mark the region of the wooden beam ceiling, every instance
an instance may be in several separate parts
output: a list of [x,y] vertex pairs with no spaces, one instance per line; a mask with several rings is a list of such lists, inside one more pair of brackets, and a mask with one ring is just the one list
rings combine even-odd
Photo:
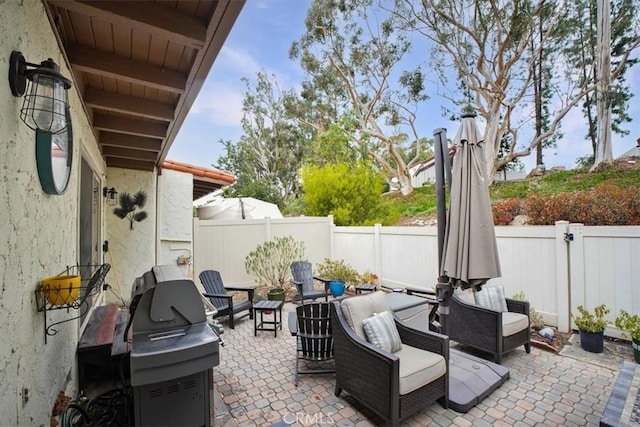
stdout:
[[[49,20],[64,51],[66,64],[72,71],[74,88],[81,97],[107,166],[149,171],[160,170],[168,152],[184,120],[244,5],[245,0],[156,0],[152,1],[130,0],[43,0]],[[212,185],[225,186],[225,180]]]
[[148,151],[159,152],[163,140],[158,139],[122,134],[102,131],[100,134],[99,142],[101,146],[109,145],[109,146],[125,148],[134,148],[138,150],[144,150]]
[[90,107],[127,114],[153,119],[171,122],[174,116],[174,109],[172,105],[141,98],[93,88],[94,87],[87,87],[84,96],[85,104]]
[[102,149],[103,155],[110,157],[116,157],[120,158],[137,160],[154,162],[157,157],[157,152],[118,147],[114,146],[103,146]]
[[165,6],[160,3],[147,1],[87,1],[49,0],[50,4],[85,15],[97,18],[115,25],[130,28],[135,28],[148,34],[189,46],[200,50],[205,45],[207,28],[205,22],[177,10]]
[[67,55],[74,69],[87,72],[95,75],[107,77],[131,83],[143,85],[157,89],[180,94],[184,93],[187,82],[186,76],[181,73],[145,62],[124,58],[120,56],[77,45],[69,45],[67,49]]
[[93,119],[94,128],[101,130],[132,135],[162,139],[166,137],[167,128],[168,126],[167,122],[141,120],[120,116],[110,116],[102,113],[96,112]]
[[154,171],[155,167],[155,162],[148,162],[129,159],[125,159],[113,157],[105,156],[110,167],[111,167],[140,170],[145,171]]

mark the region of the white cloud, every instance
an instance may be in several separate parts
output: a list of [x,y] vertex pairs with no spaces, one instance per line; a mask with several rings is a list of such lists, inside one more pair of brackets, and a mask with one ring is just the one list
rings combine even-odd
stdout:
[[257,9],[263,10],[267,10],[271,8],[271,6],[272,0],[271,1],[263,0],[253,0],[254,5],[256,8]]
[[222,49],[216,65],[222,68],[228,68],[234,71],[237,71],[246,76],[254,74],[263,68],[257,60],[245,49],[235,49],[225,45]]
[[243,97],[242,90],[222,83],[215,83],[210,87],[204,88],[195,101],[189,114],[201,115],[205,115],[213,124],[225,126],[240,127],[243,114],[242,107]]

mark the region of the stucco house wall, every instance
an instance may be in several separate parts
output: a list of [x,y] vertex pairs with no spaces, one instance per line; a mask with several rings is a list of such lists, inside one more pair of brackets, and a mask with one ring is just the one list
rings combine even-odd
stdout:
[[[130,301],[131,289],[134,280],[155,265],[156,207],[156,173],[117,168],[107,168],[107,179],[109,187],[113,187],[120,193],[128,193],[132,195],[139,191],[144,191],[147,195],[147,200],[143,210],[147,212],[147,218],[140,222],[134,222],[132,230],[128,219],[121,219],[112,213],[114,207],[110,206],[105,215],[106,231],[106,239],[109,243],[109,252],[106,256],[107,261],[111,263],[111,270],[107,277],[107,283],[111,285],[113,291],[126,301]],[[118,302],[118,298],[110,291],[107,295],[107,302]]]
[[179,265],[186,277],[192,277],[192,255],[193,245],[192,241],[193,221],[193,174],[164,169],[158,179],[158,252],[157,256],[158,264],[171,264],[176,265],[179,256],[186,257],[189,262]]
[[[7,79],[9,58],[12,50],[20,50],[28,62],[39,62],[51,57],[60,67],[61,74],[72,78],[40,0],[0,1],[0,100],[0,130],[2,137],[0,145],[0,327],[3,333],[0,348],[0,425],[49,425],[49,416],[59,390],[72,390],[76,382],[75,353],[79,330],[78,321],[72,321],[59,325],[57,335],[48,338],[48,345],[44,343],[44,314],[37,311],[34,291],[42,278],[60,273],[68,266],[78,263],[79,185],[80,156],[85,156],[100,175],[104,175],[104,163],[75,87],[69,90],[74,136],[74,158],[70,182],[66,192],[59,196],[46,195],[42,190],[37,173],[35,155],[35,133],[19,119],[23,98],[12,97]],[[77,315],[64,309],[48,312],[50,323]]]

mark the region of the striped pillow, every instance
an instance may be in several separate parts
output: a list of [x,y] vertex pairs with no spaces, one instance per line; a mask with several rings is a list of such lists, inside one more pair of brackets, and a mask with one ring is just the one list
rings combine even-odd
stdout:
[[500,312],[507,312],[508,310],[507,306],[503,287],[500,285],[495,285],[497,286],[483,287],[481,291],[475,293],[476,303],[481,306]]
[[389,352],[394,353],[402,348],[402,343],[392,314],[388,311],[385,311],[363,320],[363,327],[368,341],[378,347]]

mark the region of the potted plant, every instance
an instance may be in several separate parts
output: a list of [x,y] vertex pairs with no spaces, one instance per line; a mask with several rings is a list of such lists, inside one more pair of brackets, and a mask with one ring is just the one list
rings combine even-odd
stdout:
[[358,280],[358,272],[342,259],[334,260],[326,258],[323,262],[318,265],[317,275],[331,281],[330,282],[329,287],[331,292],[334,297],[342,296],[344,294],[346,286],[353,284]]
[[247,273],[252,274],[255,278],[258,285],[258,292],[267,290],[267,298],[271,300],[285,301],[285,290],[284,286],[289,283],[290,266],[293,261],[304,258],[304,242],[297,241],[290,236],[285,237],[277,237],[272,240],[259,245],[245,257],[245,266]]
[[[632,340],[632,344],[634,355],[634,359],[636,363],[640,363],[640,316],[636,314],[632,315],[624,310],[620,310],[620,315],[615,319],[614,323],[616,327],[625,331],[629,334]],[[627,338],[629,336],[625,333],[621,333],[623,338]]]
[[574,321],[579,330],[581,347],[585,350],[590,352],[599,353],[603,352],[604,332],[608,322],[603,317],[611,311],[603,304],[595,306],[593,313],[582,306],[577,307],[579,314],[578,316],[573,316]]

